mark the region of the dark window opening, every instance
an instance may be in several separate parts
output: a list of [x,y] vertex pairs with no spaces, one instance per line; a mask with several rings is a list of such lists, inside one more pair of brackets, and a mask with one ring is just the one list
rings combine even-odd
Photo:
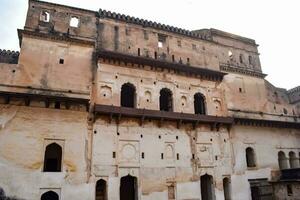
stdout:
[[187,64],[191,63],[190,62],[190,58],[187,58]]
[[116,158],[116,152],[113,152],[112,157],[115,158]]
[[175,57],[176,56],[172,55],[172,62],[175,62]]
[[140,48],[138,48],[138,56],[140,56]]
[[105,185],[107,185],[105,180],[101,179],[97,181],[96,186],[95,200],[107,200],[107,188],[106,190],[107,186]]
[[59,64],[64,64],[64,59],[59,59]]
[[61,107],[61,106],[60,102],[55,102],[55,109],[60,109]]
[[124,107],[129,107],[134,108],[135,106],[136,91],[134,85],[133,85],[130,83],[125,83],[127,84],[123,84],[121,90],[121,106]]
[[215,199],[214,196],[214,192],[213,177],[209,175],[205,174],[206,175],[201,176],[200,180],[201,188],[201,199],[206,200],[211,200]]
[[278,151],[278,161],[279,167],[282,171],[282,169],[287,169],[288,167],[288,161],[287,157],[286,157],[284,152],[280,151],[279,153]]
[[173,111],[173,103],[172,94],[171,90],[167,89],[168,88],[163,88],[162,90],[161,88],[160,95],[160,110],[163,111]]
[[120,200],[135,200],[139,199],[137,197],[138,191],[137,178],[129,175],[126,176],[121,178],[120,191]]
[[164,159],[164,155],[165,154],[161,153],[161,159]]
[[292,151],[290,151],[289,154],[289,160],[290,168],[299,168],[299,161],[297,157],[296,158],[296,153]]
[[51,143],[53,144],[49,144],[46,148],[44,159],[44,167],[43,171],[46,172],[60,172],[61,170],[62,154],[62,150],[61,146],[55,143]]
[[194,108],[195,114],[201,114],[205,115],[206,113],[206,105],[204,96],[200,93],[196,93],[194,96]]
[[143,160],[145,156],[145,155],[143,151],[141,156],[142,158]]
[[179,153],[177,153],[176,158],[177,156],[177,160],[179,160]]
[[255,154],[253,148],[249,147],[247,148],[246,149],[246,157],[247,167],[256,167],[255,158]]
[[249,63],[251,65],[253,65],[253,57],[251,56],[248,57]]
[[243,54],[240,54],[239,58],[240,62],[240,63],[244,63],[244,58]]
[[182,64],[182,58],[180,56],[179,63]]
[[283,108],[283,112],[284,114],[288,114],[288,112],[286,108]]
[[52,191],[49,191],[45,193],[41,196],[41,200],[59,200],[59,198],[58,194]]
[[292,186],[288,184],[287,187],[287,192],[288,196],[293,196],[293,193]]
[[155,52],[154,55],[155,59],[157,59],[157,52]]
[[239,88],[239,92],[242,93],[242,88]]
[[223,179],[223,183],[224,197],[225,200],[231,200],[231,183],[229,178],[227,177]]

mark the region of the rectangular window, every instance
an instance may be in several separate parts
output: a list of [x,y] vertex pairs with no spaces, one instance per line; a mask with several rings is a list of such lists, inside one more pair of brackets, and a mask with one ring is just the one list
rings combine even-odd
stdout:
[[180,47],[182,46],[181,41],[182,40],[177,40],[177,44],[179,48]]
[[158,34],[158,46],[159,48],[163,48],[163,47],[166,42],[166,38],[167,36],[160,34]]

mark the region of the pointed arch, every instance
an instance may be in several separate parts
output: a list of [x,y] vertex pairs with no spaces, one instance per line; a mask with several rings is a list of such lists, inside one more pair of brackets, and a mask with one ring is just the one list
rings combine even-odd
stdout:
[[206,113],[206,103],[204,95],[200,93],[196,93],[194,96],[194,110],[195,114],[201,114],[205,115]]
[[278,161],[279,167],[282,171],[282,169],[286,169],[289,168],[288,159],[283,151],[279,151],[278,154]]
[[213,181],[213,177],[207,174],[204,175],[200,177],[201,191],[201,199],[210,200],[214,200],[215,198],[214,186]]
[[61,146],[56,143],[52,143],[48,145],[47,146],[45,151],[44,160],[44,167],[43,171],[46,172],[60,172],[61,170],[62,154],[62,150]]
[[45,192],[43,195],[42,193],[41,200],[59,200],[59,196],[56,192],[52,191],[47,191],[49,192]]
[[256,167],[256,161],[254,149],[251,147],[247,147],[246,150],[246,157],[247,167]]
[[160,97],[159,101],[160,105],[160,110],[163,111],[171,111],[169,112],[173,111],[173,101],[172,92],[171,90],[167,88],[164,88],[160,90]]
[[290,168],[298,168],[299,166],[299,161],[297,157],[295,152],[291,151],[289,153],[289,160]]
[[138,193],[137,178],[133,176],[129,175],[128,175],[121,178],[120,189],[120,200],[137,200],[138,198]]
[[128,82],[128,83],[123,84],[121,88],[121,105],[122,107],[126,107],[135,108],[136,106],[136,89],[134,85]]
[[107,184],[105,180],[101,179],[96,182],[95,195],[95,200],[107,200]]
[[229,177],[225,177],[224,179],[223,177],[223,182],[224,198],[226,200],[230,200],[231,198],[231,182]]

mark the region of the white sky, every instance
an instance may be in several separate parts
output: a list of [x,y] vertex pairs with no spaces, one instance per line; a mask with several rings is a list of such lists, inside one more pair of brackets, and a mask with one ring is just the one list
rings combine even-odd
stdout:
[[[300,85],[300,77],[299,79],[300,68],[298,58],[300,44],[300,0],[234,0],[47,0],[50,2],[88,9],[96,11],[100,8],[117,12],[124,14],[146,19],[191,30],[206,28],[215,28],[254,39],[259,45],[260,58],[263,72],[268,74],[267,79],[276,86],[289,89]],[[0,49],[6,49],[19,50],[17,34],[17,28],[23,28],[25,22],[28,0],[0,0],[0,17],[1,21],[0,38]]]

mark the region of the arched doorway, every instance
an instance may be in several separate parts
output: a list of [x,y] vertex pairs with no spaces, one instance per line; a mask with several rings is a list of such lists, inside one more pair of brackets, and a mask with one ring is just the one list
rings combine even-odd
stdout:
[[101,179],[97,181],[96,185],[96,189],[95,200],[107,200],[107,191],[106,187],[107,189],[106,181],[102,179]]
[[201,188],[201,199],[204,200],[212,200],[216,199],[214,197],[214,192],[213,177],[207,174],[206,174],[202,176],[201,176],[200,180]]
[[286,169],[290,167],[288,165],[288,161],[287,157],[286,157],[284,152],[280,151],[278,154],[278,159],[279,167],[282,171],[282,169]]
[[205,100],[204,96],[200,93],[196,93],[194,96],[194,110],[195,114],[201,114],[205,115],[206,113],[206,107]]
[[137,182],[137,178],[129,175],[128,175],[121,178],[120,189],[120,200],[137,200],[138,193]]
[[45,193],[41,196],[41,200],[59,200],[59,198],[58,194],[52,191],[49,191]]
[[173,111],[173,102],[171,89],[170,91],[168,88],[165,88],[161,89],[160,93],[160,97],[159,101],[160,105],[160,110],[163,111]]
[[246,150],[246,157],[247,167],[256,167],[255,153],[253,148],[249,147],[247,147]]
[[231,200],[231,183],[229,178],[227,177],[226,176],[223,180],[223,185],[224,195],[224,199],[227,200]]
[[121,92],[121,106],[123,107],[127,107],[134,108],[136,103],[136,90],[134,85],[130,83],[126,83],[122,85]]
[[297,157],[295,152],[291,151],[290,153],[289,151],[289,158],[290,168],[299,168],[299,161]]
[[50,144],[46,147],[44,159],[44,172],[60,172],[61,170],[62,154],[62,150],[61,146],[55,143],[51,143],[53,144]]

